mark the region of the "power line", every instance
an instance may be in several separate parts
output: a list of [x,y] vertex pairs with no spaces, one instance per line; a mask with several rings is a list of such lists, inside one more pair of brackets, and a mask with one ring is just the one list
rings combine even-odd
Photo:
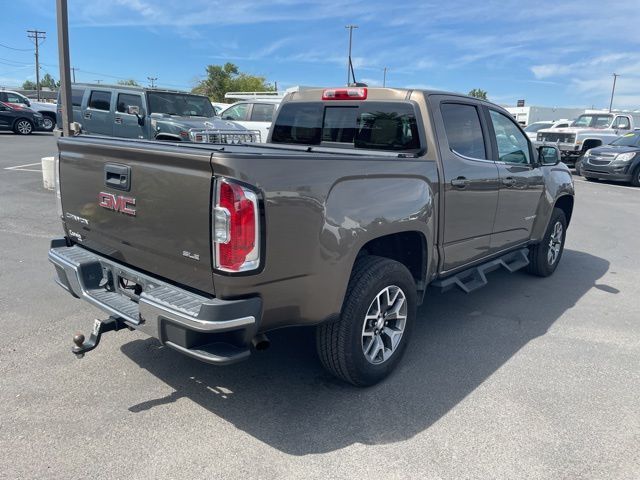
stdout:
[[35,46],[35,56],[36,78],[36,86],[37,100],[40,101],[40,83],[39,60],[39,42],[40,40],[44,41],[46,37],[46,32],[37,30],[27,30],[27,35],[30,39],[34,40]]
[[11,50],[20,51],[31,51],[31,49],[30,48],[26,49],[22,49],[8,46],[9,45],[5,45],[1,43],[0,42],[0,47],[3,47]]

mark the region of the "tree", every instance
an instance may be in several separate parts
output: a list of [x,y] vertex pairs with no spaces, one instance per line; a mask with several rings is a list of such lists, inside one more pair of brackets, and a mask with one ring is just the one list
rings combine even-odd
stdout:
[[479,89],[473,88],[468,94],[469,96],[484,100],[487,100],[487,92],[481,89]]
[[240,72],[238,67],[234,64],[230,63],[223,65],[210,65],[206,67],[207,77],[199,82],[192,90],[191,92],[208,96],[212,101],[221,102],[225,101],[224,95],[228,92],[235,91],[275,91],[274,87],[266,81],[264,77],[260,76],[256,76]]
[[36,90],[36,83],[29,80],[27,80],[23,83],[22,88],[24,90]]
[[132,79],[127,79],[125,80],[120,80],[116,83],[119,85],[126,86],[139,86],[139,84],[136,80]]
[[51,90],[57,90],[60,86],[60,82],[55,80],[49,73],[47,73],[41,78],[40,83],[41,88],[48,88]]

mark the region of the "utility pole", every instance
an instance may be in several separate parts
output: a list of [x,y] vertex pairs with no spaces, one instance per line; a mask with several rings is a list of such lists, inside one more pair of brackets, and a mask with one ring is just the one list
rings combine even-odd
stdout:
[[613,72],[613,79],[614,77],[612,90],[610,104],[609,108],[609,112],[613,111],[612,110],[612,107],[614,96],[616,84],[617,77],[621,76]]
[[358,28],[358,26],[350,24],[344,27],[349,29],[349,45],[348,52],[347,75],[347,87],[350,83],[350,80],[353,76],[353,80],[355,84],[355,75],[353,75],[353,66],[351,57],[352,49],[352,38],[353,30]]
[[68,21],[67,0],[56,0],[58,41],[60,80],[60,97],[62,117],[63,136],[70,136],[70,124],[73,120],[72,98],[70,76],[70,61],[68,31]]
[[155,77],[147,77],[150,82],[150,88],[155,88],[155,81],[159,78]]
[[103,81],[100,79],[95,79],[95,81],[94,79],[95,83],[99,84]]
[[75,67],[71,67],[72,77],[72,83],[76,83],[75,71],[78,69]]
[[388,67],[384,67],[383,70],[383,87],[386,87],[386,76],[388,69]]
[[40,101],[40,92],[39,57],[39,41],[46,39],[46,32],[37,30],[27,30],[27,34],[30,39],[34,40],[35,46],[35,56],[36,78],[36,86],[37,100]]

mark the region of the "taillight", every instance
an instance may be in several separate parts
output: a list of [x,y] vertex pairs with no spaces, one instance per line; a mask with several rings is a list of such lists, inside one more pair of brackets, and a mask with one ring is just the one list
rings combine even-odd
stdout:
[[214,264],[216,269],[229,272],[242,272],[258,268],[260,261],[260,241],[258,199],[256,193],[252,190],[226,179],[219,179],[216,183],[216,195],[213,213],[213,230]]
[[367,88],[361,87],[359,88],[348,88],[326,89],[323,91],[322,100],[366,100],[368,92]]

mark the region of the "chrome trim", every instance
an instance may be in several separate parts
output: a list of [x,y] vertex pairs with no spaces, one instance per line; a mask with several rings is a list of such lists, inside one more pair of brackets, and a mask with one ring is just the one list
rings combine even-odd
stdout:
[[450,147],[450,151],[456,155],[462,158],[467,160],[484,162],[493,163],[497,163],[496,161],[488,159],[483,159],[472,157],[467,156],[462,154],[458,152],[454,149]]

